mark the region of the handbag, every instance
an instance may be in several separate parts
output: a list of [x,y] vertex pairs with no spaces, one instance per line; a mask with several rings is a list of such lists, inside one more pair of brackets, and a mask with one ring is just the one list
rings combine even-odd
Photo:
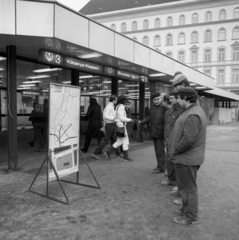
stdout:
[[[116,136],[120,138],[126,137],[125,136],[125,126],[121,127],[117,126],[117,124],[115,124],[115,128]],[[118,109],[118,107],[116,110],[116,114]],[[125,125],[124,122],[123,125]]]

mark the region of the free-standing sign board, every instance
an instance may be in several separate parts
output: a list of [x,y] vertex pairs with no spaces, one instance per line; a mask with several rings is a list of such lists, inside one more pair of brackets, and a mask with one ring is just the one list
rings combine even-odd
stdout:
[[[80,88],[75,86],[58,84],[54,83],[50,83],[49,98],[49,138],[49,155],[56,170],[59,176],[62,177],[73,173],[78,172],[79,164],[79,150],[80,128],[80,96],[81,92]],[[49,180],[52,180],[56,178],[56,176],[53,170],[49,164]]]

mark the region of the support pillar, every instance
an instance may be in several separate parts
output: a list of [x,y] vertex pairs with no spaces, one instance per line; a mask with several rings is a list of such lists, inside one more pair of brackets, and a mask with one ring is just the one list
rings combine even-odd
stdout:
[[111,94],[114,95],[118,96],[118,78],[116,78],[112,77],[111,80]]
[[17,76],[16,55],[16,46],[10,45],[12,46],[7,46],[7,98],[7,102],[8,106],[7,110],[8,126],[8,133],[7,131],[8,137],[8,170],[16,170],[18,167],[18,152],[17,131],[17,79],[16,74]]
[[71,85],[75,86],[79,86],[79,71],[77,70],[71,70]]
[[[140,82],[139,87],[139,118],[140,120],[144,119],[145,115],[145,83],[141,82]],[[140,127],[139,133],[139,137],[138,141],[141,142],[145,141],[144,140],[144,133],[143,129],[144,129],[142,125],[138,126]]]

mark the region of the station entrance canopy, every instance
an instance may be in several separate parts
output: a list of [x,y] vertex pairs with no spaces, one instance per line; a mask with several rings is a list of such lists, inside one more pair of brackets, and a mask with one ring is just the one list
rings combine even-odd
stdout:
[[[18,56],[41,61],[54,65],[71,69],[77,69],[86,72],[96,73],[99,75],[106,75],[115,76],[121,79],[131,80],[143,82],[150,80],[159,81],[170,86],[175,71],[181,71],[190,81],[198,91],[203,91],[210,90],[214,91],[212,95],[219,95],[223,92],[225,98],[238,101],[239,97],[234,94],[214,88],[214,82],[212,78],[175,60],[118,33],[54,1],[7,0],[0,0],[0,53],[6,54],[6,47],[10,45],[16,46]],[[206,93],[211,95],[210,91]]]

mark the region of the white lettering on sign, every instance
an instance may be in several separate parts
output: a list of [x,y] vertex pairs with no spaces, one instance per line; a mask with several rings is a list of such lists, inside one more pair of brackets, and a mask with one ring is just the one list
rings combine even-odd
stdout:
[[118,71],[118,75],[123,76],[130,78],[130,74],[124,73],[120,71]]
[[68,58],[66,58],[66,63],[72,65],[82,68],[85,68],[96,71],[100,71],[101,70],[99,66],[88,64],[90,63],[84,63],[80,62],[77,60],[72,59]]

